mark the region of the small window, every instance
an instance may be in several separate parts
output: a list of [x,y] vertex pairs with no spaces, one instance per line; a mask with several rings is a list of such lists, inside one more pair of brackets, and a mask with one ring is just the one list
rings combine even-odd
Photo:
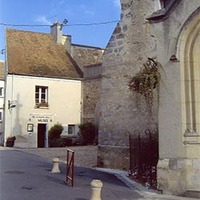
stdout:
[[61,134],[62,135],[64,136],[68,134],[68,128],[67,124],[62,124],[63,128],[63,130]]
[[3,95],[3,87],[0,87],[0,97],[4,96]]
[[0,121],[2,121],[2,112],[0,112]]
[[75,133],[75,125],[68,125],[68,135],[74,135]]
[[35,89],[35,102],[37,106],[38,108],[38,106],[41,107],[48,107],[48,87],[42,86],[36,86]]

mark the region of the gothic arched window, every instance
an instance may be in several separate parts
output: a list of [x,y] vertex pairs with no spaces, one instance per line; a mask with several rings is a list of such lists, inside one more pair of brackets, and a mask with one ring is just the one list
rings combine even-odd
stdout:
[[200,55],[200,25],[199,20],[194,20],[191,24],[186,27],[185,32],[182,36],[181,41],[181,47],[180,51],[181,55],[181,72],[182,92],[182,117],[183,129],[188,133],[199,133],[200,135]]

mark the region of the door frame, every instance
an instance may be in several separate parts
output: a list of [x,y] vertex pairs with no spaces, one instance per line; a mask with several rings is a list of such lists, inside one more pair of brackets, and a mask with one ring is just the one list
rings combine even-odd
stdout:
[[[40,148],[48,148],[48,124],[46,123],[38,123],[37,126],[37,147]],[[42,146],[39,147],[39,134],[41,134],[40,131],[39,130],[39,126],[41,125],[45,127],[44,130],[44,132],[42,134],[43,134],[43,138],[44,142]]]

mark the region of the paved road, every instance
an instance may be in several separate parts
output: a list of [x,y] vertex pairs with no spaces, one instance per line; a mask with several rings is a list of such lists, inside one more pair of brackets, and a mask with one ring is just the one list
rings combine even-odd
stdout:
[[54,174],[50,173],[52,166],[52,162],[48,159],[37,155],[14,149],[0,148],[0,200],[90,200],[91,190],[90,184],[93,179],[99,179],[103,182],[102,195],[102,200],[132,200],[136,199],[141,200],[145,199],[152,200],[193,200],[195,199],[163,195],[144,191],[126,183],[122,179],[118,179],[117,176],[112,174],[90,168],[78,167],[75,168],[75,185],[73,188],[66,185],[65,180],[65,163],[60,163],[61,174]]
[[91,192],[90,183],[93,179],[101,179],[103,183],[102,195],[102,199],[107,200],[130,200],[139,198],[141,195],[129,188],[122,182],[113,175],[91,169],[77,167],[75,170],[75,186],[73,189],[65,184],[65,165],[61,164],[60,168],[61,170],[61,174],[54,174],[50,173],[52,167],[52,163],[45,158],[36,155],[30,154],[24,152],[13,150],[0,150],[0,159],[1,163],[0,172],[0,194],[1,200],[66,200],[89,200]]

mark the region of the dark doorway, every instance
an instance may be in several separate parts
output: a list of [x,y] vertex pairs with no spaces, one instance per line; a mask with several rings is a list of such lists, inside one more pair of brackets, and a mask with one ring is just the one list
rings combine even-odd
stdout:
[[38,138],[37,142],[38,144],[38,148],[44,148],[45,146],[45,140],[46,128],[46,124],[38,124],[38,130],[37,131],[38,135],[37,139]]

